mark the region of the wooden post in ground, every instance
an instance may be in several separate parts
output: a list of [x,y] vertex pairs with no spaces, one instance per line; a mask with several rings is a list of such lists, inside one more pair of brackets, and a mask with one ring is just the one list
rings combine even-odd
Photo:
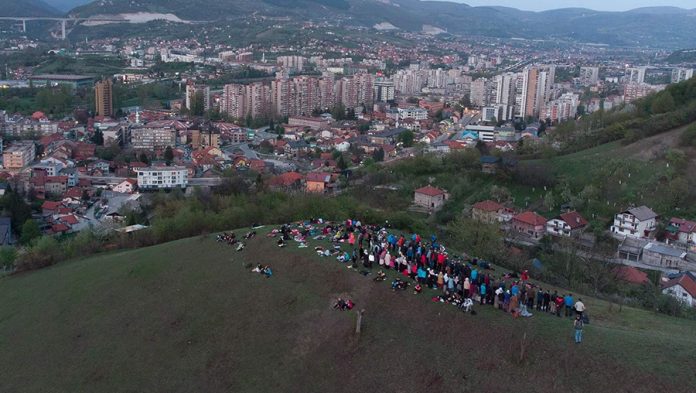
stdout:
[[365,310],[363,309],[358,312],[358,313],[356,321],[356,325],[355,334],[358,335],[361,333],[361,327],[363,315]]
[[525,355],[526,345],[526,332],[524,332],[521,343],[520,350],[520,356],[519,358],[520,364],[523,360]]

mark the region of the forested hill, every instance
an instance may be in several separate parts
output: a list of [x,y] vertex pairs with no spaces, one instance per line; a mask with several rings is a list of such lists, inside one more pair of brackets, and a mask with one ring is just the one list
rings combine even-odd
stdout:
[[541,12],[532,12],[503,7],[471,7],[465,4],[444,1],[392,0],[200,0],[111,0],[107,1],[96,1],[72,10],[71,14],[84,16],[130,12],[147,12],[172,13],[183,19],[194,20],[213,20],[243,18],[251,16],[286,17],[296,21],[321,20],[371,27],[378,23],[387,22],[403,30],[420,31],[424,25],[432,25],[454,33],[509,38],[545,39],[566,40],[614,45],[663,47],[678,49],[696,46],[696,10],[663,7],[643,8],[625,12],[601,12],[578,8],[570,8]]

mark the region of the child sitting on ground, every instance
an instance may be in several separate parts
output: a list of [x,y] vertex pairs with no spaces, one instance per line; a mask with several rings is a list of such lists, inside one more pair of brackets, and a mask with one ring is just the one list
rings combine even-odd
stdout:
[[385,281],[386,279],[386,273],[385,273],[381,270],[377,273],[377,277],[375,277],[374,281],[378,282]]

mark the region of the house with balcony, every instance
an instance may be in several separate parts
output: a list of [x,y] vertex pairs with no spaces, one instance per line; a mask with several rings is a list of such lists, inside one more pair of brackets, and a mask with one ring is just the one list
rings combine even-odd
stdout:
[[666,229],[666,239],[668,244],[675,243],[680,243],[686,245],[696,245],[696,222],[691,221],[675,217],[671,219]]
[[645,238],[649,236],[656,228],[658,214],[646,206],[641,206],[626,210],[615,215],[613,224],[610,229],[613,236],[620,237]]
[[573,212],[564,213],[548,221],[546,225],[546,231],[551,235],[565,237],[578,236],[587,226],[589,222],[577,212],[573,211]]

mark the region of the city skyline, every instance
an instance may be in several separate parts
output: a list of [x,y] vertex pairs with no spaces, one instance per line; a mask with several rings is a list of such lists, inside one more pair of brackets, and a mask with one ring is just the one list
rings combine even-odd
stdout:
[[449,0],[455,2],[467,4],[471,6],[502,6],[531,11],[542,11],[566,8],[585,8],[600,11],[626,11],[638,8],[647,7],[678,7],[688,9],[692,9],[696,8],[696,4],[689,0],[671,0],[661,1],[641,0],[637,1],[633,0],[620,0],[609,2],[598,0],[567,0],[560,2],[552,0],[496,0],[492,1],[486,0]]

